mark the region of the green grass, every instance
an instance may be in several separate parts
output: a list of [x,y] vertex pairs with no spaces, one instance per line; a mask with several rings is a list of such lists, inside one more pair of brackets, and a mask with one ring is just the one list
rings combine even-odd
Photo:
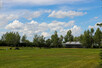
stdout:
[[51,49],[47,49],[31,48],[21,48],[21,50],[7,50],[8,47],[0,47],[0,68],[98,68],[99,62],[99,55],[100,49],[75,49],[61,48]]

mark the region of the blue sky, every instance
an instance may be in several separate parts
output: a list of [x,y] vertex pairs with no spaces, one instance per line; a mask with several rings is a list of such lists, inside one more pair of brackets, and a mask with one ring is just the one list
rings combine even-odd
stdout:
[[21,36],[25,34],[27,35],[29,40],[33,40],[32,39],[35,33],[36,34],[43,35],[47,38],[51,36],[51,34],[53,34],[55,30],[58,32],[59,36],[62,35],[64,36],[68,30],[72,30],[72,34],[75,36],[79,36],[81,34],[86,30],[92,28],[94,28],[95,29],[99,27],[95,24],[98,23],[102,22],[102,4],[101,0],[88,0],[90,1],[84,0],[0,0],[0,32],[0,36],[6,32],[15,31],[15,32],[19,32]]

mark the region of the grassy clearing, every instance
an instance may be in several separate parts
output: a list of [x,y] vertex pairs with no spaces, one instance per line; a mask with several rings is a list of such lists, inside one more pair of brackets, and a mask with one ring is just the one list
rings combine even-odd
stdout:
[[60,48],[52,49],[47,49],[31,48],[21,48],[21,50],[7,50],[8,47],[0,47],[0,68],[100,68],[98,67],[99,55],[100,49],[72,49],[62,48],[58,49]]

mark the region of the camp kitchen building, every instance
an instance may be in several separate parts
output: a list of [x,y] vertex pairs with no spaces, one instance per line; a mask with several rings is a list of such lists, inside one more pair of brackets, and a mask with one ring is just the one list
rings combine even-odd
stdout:
[[80,42],[65,42],[67,43],[63,43],[63,46],[67,48],[84,48]]

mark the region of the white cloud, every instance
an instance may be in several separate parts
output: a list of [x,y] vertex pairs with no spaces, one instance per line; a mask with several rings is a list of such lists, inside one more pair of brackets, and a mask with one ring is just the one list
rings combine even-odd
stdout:
[[32,18],[39,18],[37,17],[41,16],[41,12],[40,11],[36,11],[32,13],[29,12],[24,15],[24,18],[29,19],[27,20],[32,20]]
[[51,22],[53,23],[49,23],[48,26],[51,31],[53,31],[57,30],[58,31],[66,27],[72,27],[74,25],[75,21],[70,21],[66,23],[66,22],[53,21]]
[[88,28],[94,28],[94,26],[90,26],[89,24]]
[[4,27],[7,23],[8,25],[8,22],[14,20],[14,19],[18,19],[18,15],[10,14],[0,14],[0,27]]
[[27,35],[29,37],[31,37],[35,34],[40,34],[45,36],[43,37],[49,37],[55,30],[58,31],[59,36],[60,35],[65,35],[69,29],[73,31],[72,32],[75,36],[79,34],[80,34],[81,30],[81,28],[77,26],[74,25],[74,23],[75,21],[64,22],[54,21],[50,22],[52,23],[47,23],[45,22],[39,23],[35,21],[32,21],[28,23],[24,23],[20,22],[17,20],[14,21],[6,26],[5,29],[12,31],[16,31]]
[[74,25],[73,29],[72,27],[71,30],[73,35],[78,36],[80,35],[82,30],[80,26],[79,28],[77,25]]
[[66,22],[53,21],[51,22],[53,23],[48,24],[48,26],[51,31],[56,31],[54,30],[60,31],[60,30],[65,28],[66,27],[72,27],[74,25],[75,21],[70,21],[66,23]]
[[52,11],[50,10],[41,10],[37,11],[29,11],[23,12],[25,13],[21,16],[29,20],[32,20],[33,18],[37,18],[41,16],[42,14],[46,13],[50,13]]
[[23,23],[22,23],[17,20],[14,21],[6,26],[5,28],[8,29],[21,29],[23,27]]
[[4,27],[6,25],[11,21],[21,18],[26,18],[28,20],[32,20],[33,18],[37,18],[41,16],[42,14],[46,13],[50,13],[52,11],[50,10],[46,10],[32,11],[23,10],[19,10],[17,11],[5,13],[0,13],[0,27]]
[[45,37],[49,37],[50,35],[50,34],[46,32],[42,32],[41,35],[43,35]]
[[23,5],[21,6],[28,5],[26,6],[31,5],[50,5],[63,4],[70,4],[79,2],[84,3],[84,2],[88,2],[90,1],[82,0],[3,0],[5,4],[14,5]]
[[62,29],[59,31],[59,35],[64,35],[62,36],[66,35],[67,31],[71,30],[73,35],[76,36],[80,36],[80,35],[82,31],[81,27],[80,27],[76,25],[75,24],[72,28],[68,29]]
[[33,18],[37,18],[41,16],[42,14],[46,13],[50,13],[52,11],[50,10],[41,10],[37,11],[26,11],[23,16],[25,18],[29,20],[32,20]]
[[88,13],[86,12],[82,12],[70,11],[59,11],[55,12],[57,11],[52,11],[52,12],[48,17],[63,18],[68,17],[73,18],[77,16],[82,16]]
[[17,17],[19,16],[17,16],[13,14],[7,14],[9,15],[4,14],[0,14],[0,20],[11,20],[19,18]]
[[0,32],[0,38],[1,40],[1,36],[7,32]]
[[70,21],[64,26],[66,27],[70,27],[74,25],[75,21]]
[[0,0],[0,9],[2,6],[2,0]]

